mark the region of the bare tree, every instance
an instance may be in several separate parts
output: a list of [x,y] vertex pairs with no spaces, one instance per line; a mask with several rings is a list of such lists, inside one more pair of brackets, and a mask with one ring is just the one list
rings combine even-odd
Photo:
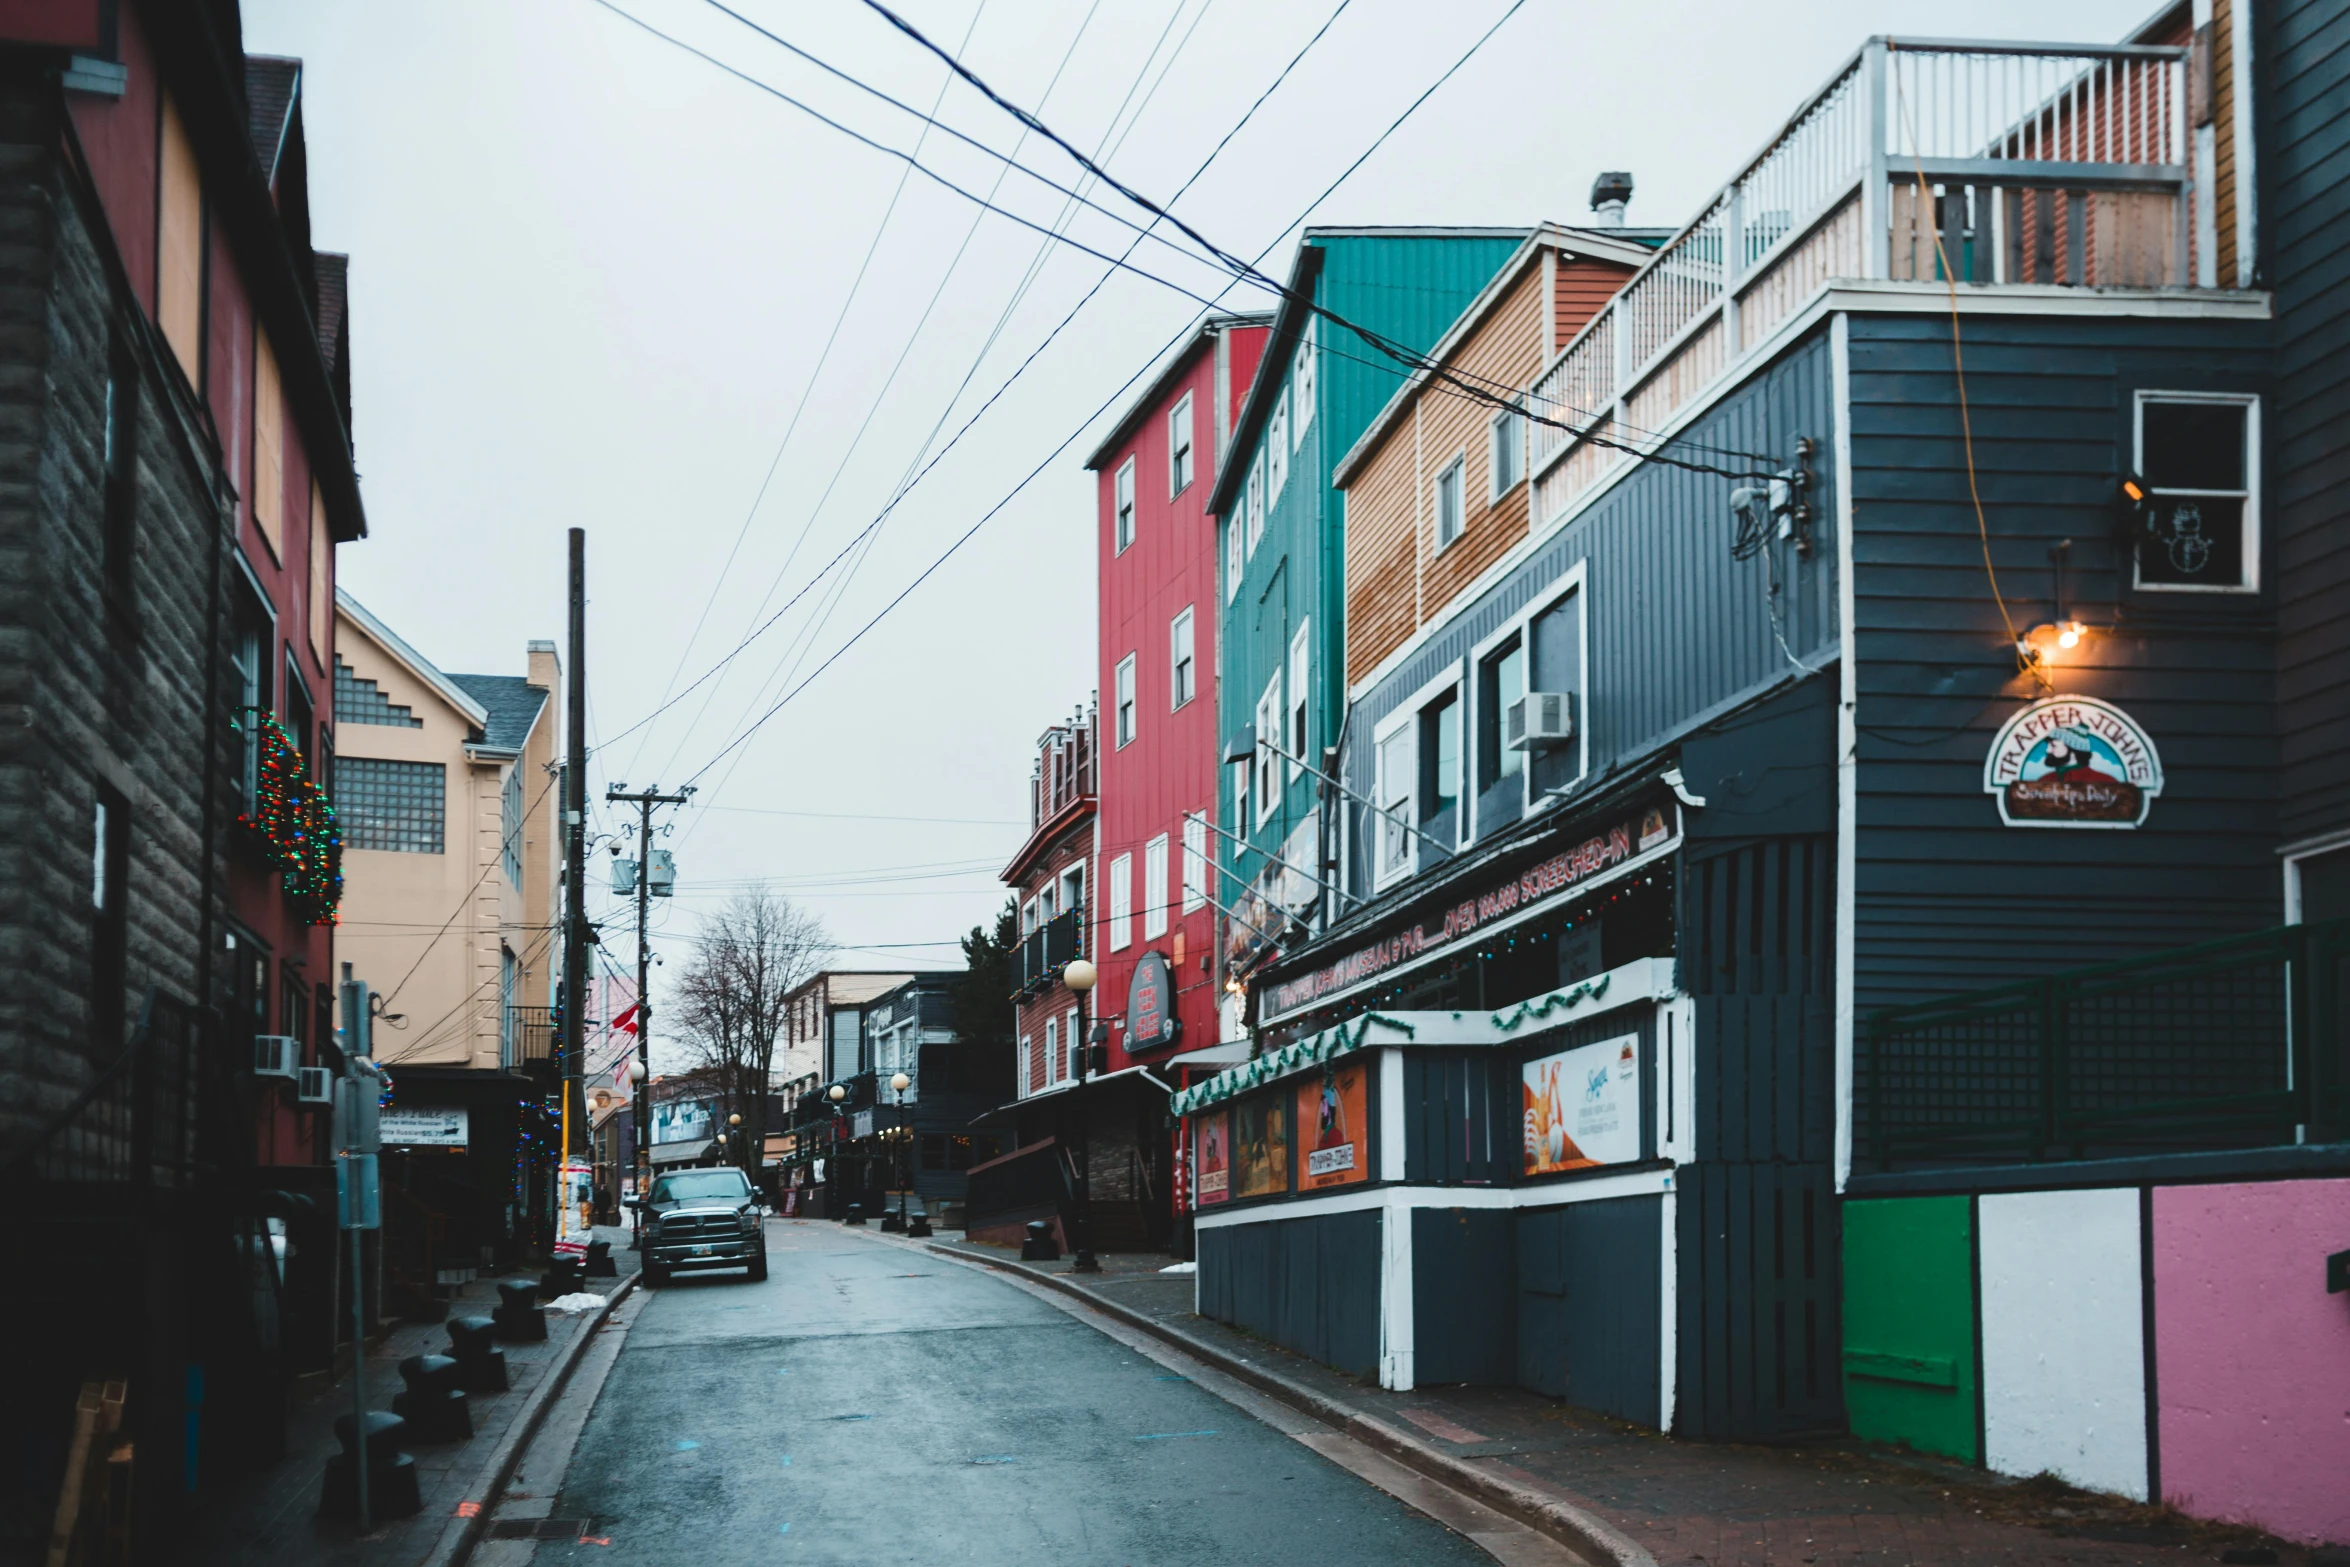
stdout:
[[679,1036],[696,1070],[708,1072],[719,1097],[718,1124],[724,1130],[732,1114],[742,1114],[741,1136],[729,1138],[728,1153],[756,1182],[766,1134],[765,1117],[776,1045],[787,1025],[786,996],[820,969],[833,949],[822,919],[761,884],[735,897],[704,927],[699,951],[676,985]]

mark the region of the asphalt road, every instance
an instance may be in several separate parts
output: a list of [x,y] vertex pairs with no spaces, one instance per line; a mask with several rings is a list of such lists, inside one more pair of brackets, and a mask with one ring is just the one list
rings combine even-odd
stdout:
[[1475,1545],[1236,1408],[1007,1281],[935,1256],[862,1238],[818,1220],[770,1222],[771,1279],[751,1285],[739,1274],[685,1275],[655,1293],[633,1325],[575,1450],[553,1515],[590,1521],[585,1542],[539,1541],[536,1561],[724,1567],[734,1563],[961,1563],[1127,1567],[1299,1567],[1492,1563]]

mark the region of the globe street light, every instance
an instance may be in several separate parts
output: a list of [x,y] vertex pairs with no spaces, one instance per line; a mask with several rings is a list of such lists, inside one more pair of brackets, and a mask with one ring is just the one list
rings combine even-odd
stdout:
[[1093,1058],[1086,1013],[1089,994],[1098,982],[1098,969],[1088,960],[1080,956],[1064,965],[1061,982],[1074,994],[1077,1004],[1076,1036],[1081,1053],[1077,1103],[1079,1188],[1076,1205],[1076,1233],[1073,1237],[1072,1272],[1097,1273],[1100,1266],[1091,1246],[1089,1107],[1085,1099]]
[[837,1170],[840,1158],[840,1146],[843,1141],[842,1132],[844,1123],[842,1105],[848,1093],[844,1085],[835,1082],[827,1091],[826,1097],[833,1106],[833,1132],[832,1143],[833,1151],[828,1167],[826,1184],[827,1188],[838,1183]]

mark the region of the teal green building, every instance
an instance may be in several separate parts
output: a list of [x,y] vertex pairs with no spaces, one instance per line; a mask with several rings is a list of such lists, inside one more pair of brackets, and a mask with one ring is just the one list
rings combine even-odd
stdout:
[[1338,879],[1322,866],[1339,856],[1322,783],[1301,761],[1323,769],[1326,749],[1341,745],[1344,714],[1344,499],[1330,486],[1331,469],[1391,397],[1408,372],[1396,358],[1308,308],[1324,309],[1413,353],[1432,348],[1528,236],[1526,228],[1390,228],[1307,229],[1292,265],[1285,299],[1237,421],[1208,506],[1219,522],[1218,722],[1226,763],[1218,801],[1218,902],[1228,910],[1223,956],[1227,978],[1253,970],[1285,936],[1319,924],[1322,882]]

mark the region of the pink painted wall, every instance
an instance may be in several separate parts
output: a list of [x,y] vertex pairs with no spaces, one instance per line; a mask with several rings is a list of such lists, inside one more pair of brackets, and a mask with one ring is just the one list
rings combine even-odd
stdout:
[[2166,1500],[2195,1515],[2248,1523],[2305,1543],[2350,1542],[2350,1337],[2350,1295],[2327,1295],[2324,1278],[2325,1256],[2350,1247],[2350,1179],[2158,1188],[2152,1196],[2160,1483]]

